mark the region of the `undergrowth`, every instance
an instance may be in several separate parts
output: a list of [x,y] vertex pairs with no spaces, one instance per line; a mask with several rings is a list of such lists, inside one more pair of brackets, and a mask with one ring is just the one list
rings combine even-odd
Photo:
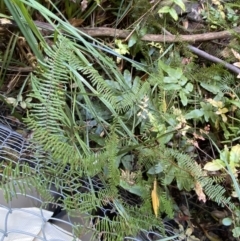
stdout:
[[[154,5],[146,16],[137,11],[137,7],[123,4],[127,9],[133,13],[132,18],[136,18],[135,33],[130,37],[128,46],[121,41],[115,41],[115,48],[89,36],[84,35],[81,31],[65,21],[64,16],[71,20],[71,10],[83,17],[86,22],[91,12],[80,13],[75,9],[73,1],[69,1],[66,14],[53,15],[57,9],[53,5],[45,7],[38,3],[30,1],[4,1],[16,22],[22,22],[19,26],[30,46],[36,61],[31,62],[34,70],[25,81],[23,87],[17,97],[10,91],[2,94],[2,99],[9,104],[13,104],[15,109],[21,108],[26,110],[22,121],[34,132],[33,141],[45,155],[39,155],[31,168],[24,166],[24,174],[18,170],[19,166],[6,168],[2,187],[7,193],[12,188],[6,180],[26,180],[23,185],[19,182],[22,190],[33,184],[49,203],[53,199],[45,191],[47,186],[54,184],[57,189],[64,186],[64,197],[60,205],[70,213],[76,211],[90,215],[93,222],[94,236],[109,240],[122,240],[126,237],[135,237],[145,230],[157,233],[163,238],[167,235],[164,229],[166,219],[176,219],[178,200],[173,191],[173,187],[181,193],[186,192],[195,196],[195,202],[206,204],[211,201],[223,209],[227,209],[230,213],[227,217],[235,238],[239,236],[239,225],[238,206],[235,200],[240,197],[237,179],[239,164],[239,133],[238,129],[240,108],[239,99],[239,88],[235,76],[219,65],[214,65],[207,62],[203,64],[187,51],[184,42],[178,45],[168,44],[143,44],[140,39],[149,28],[150,33],[156,31],[156,24],[150,25],[154,15],[159,13],[166,28],[180,17],[173,6]],[[42,10],[42,17],[48,20],[57,21],[58,25],[51,22],[56,31],[49,36],[51,44],[48,44],[41,32],[34,25],[30,16],[23,13],[27,10],[26,5],[34,13],[39,6]],[[210,24],[218,26],[216,21],[219,17],[211,5],[210,13],[215,17],[206,21]],[[237,24],[239,20],[228,17],[225,23]],[[122,19],[117,17],[116,27],[127,14],[121,8]],[[99,210],[111,210],[111,215],[99,215]],[[92,12],[97,8],[98,2],[89,2]],[[182,1],[172,1],[183,10]],[[206,152],[208,143],[211,143],[211,155]],[[226,176],[230,177],[231,183],[224,182]],[[227,4],[229,13],[235,7]],[[144,22],[147,26],[143,30],[139,28]],[[121,55],[128,53],[129,58]],[[99,17],[101,11],[95,11]],[[25,27],[27,22],[31,28]],[[37,48],[34,44],[40,42]],[[105,20],[98,17],[100,22]],[[172,17],[167,19],[166,14]],[[4,63],[9,62],[2,58]],[[226,220],[222,219],[223,225]]]

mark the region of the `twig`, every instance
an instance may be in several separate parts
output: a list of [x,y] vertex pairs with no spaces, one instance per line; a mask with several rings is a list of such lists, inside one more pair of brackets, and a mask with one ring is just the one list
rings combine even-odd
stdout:
[[2,62],[0,62],[0,69],[2,68],[8,70],[18,72],[30,72],[34,70],[34,68],[32,67],[27,67],[29,66],[23,67],[8,66],[4,66]]
[[193,46],[189,45],[188,46],[188,47],[191,51],[199,56],[200,56],[215,63],[219,63],[221,64],[228,69],[237,74],[240,74],[240,69],[231,64],[228,63],[214,56],[207,53],[206,52],[199,49]]
[[[240,69],[231,64],[228,63],[214,56],[207,53],[206,52],[199,49],[191,45],[188,45],[188,47],[191,51],[199,56],[200,56],[215,63],[219,63],[221,64],[228,69],[237,74],[240,74]],[[175,36],[168,31],[164,29],[163,30],[167,36]]]

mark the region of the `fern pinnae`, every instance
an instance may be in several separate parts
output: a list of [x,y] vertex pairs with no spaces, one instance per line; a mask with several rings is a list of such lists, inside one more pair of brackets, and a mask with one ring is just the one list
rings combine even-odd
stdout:
[[[42,126],[49,130],[49,132],[56,133],[56,129],[61,130],[60,125],[59,127],[59,122],[56,118],[62,119],[61,113],[62,107],[65,101],[64,98],[65,87],[64,87],[66,83],[65,79],[67,78],[66,71],[62,68],[60,62],[59,64],[59,59],[63,59],[63,54],[65,47],[66,47],[63,40],[62,43],[58,45],[60,51],[50,51],[47,47],[46,53],[51,55],[48,62],[50,68],[46,70],[47,71],[38,77],[32,76],[32,84],[34,93],[31,96],[37,99],[41,104],[34,105],[34,109],[32,111],[32,116],[35,116],[35,119],[38,119]],[[57,117],[56,113],[59,113]],[[58,61],[54,60],[58,59]],[[51,82],[48,80],[52,80]]]
[[200,182],[202,187],[204,191],[211,200],[215,201],[219,204],[222,205],[226,205],[230,207],[233,211],[235,209],[235,205],[234,204],[231,200],[231,198],[226,198],[225,195],[226,190],[220,185],[215,183],[215,180],[205,175],[200,166],[195,163],[188,155],[180,153],[175,150],[168,150],[167,153],[168,153],[176,158],[181,165],[182,168],[188,170],[189,174],[190,172],[193,178],[194,178],[194,182]]

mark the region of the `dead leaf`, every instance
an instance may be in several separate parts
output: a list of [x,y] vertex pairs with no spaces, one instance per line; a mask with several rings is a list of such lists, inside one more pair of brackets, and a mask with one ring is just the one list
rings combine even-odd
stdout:
[[[211,126],[209,124],[204,127],[204,131],[205,131],[207,135],[211,129]],[[201,130],[200,131],[201,133]]]
[[184,20],[182,23],[184,29],[188,29],[189,24],[188,20]]
[[240,60],[240,54],[233,49],[231,49],[231,50],[235,57],[236,58],[239,60]]
[[191,236],[192,232],[193,234],[193,229],[191,228],[187,228],[186,232],[185,230],[185,235],[187,236]]
[[184,215],[190,217],[190,212],[188,208],[184,205],[181,205],[180,209]]
[[222,239],[217,235],[211,232],[205,232],[206,237],[211,241],[222,241]]
[[88,1],[86,0],[82,0],[81,3],[81,10],[82,12],[86,10],[84,9],[86,9],[88,5]]
[[197,148],[199,149],[199,146],[197,141],[192,141],[191,143]]
[[82,19],[71,18],[73,19],[69,19],[69,22],[72,26],[76,27],[78,27],[85,21]]
[[229,58],[231,56],[231,52],[229,48],[227,47],[225,47],[220,53],[222,57],[227,58]]
[[3,18],[0,19],[0,24],[2,25],[7,24],[11,24],[12,23],[9,19]]
[[193,135],[195,139],[199,139],[204,141],[206,139],[204,137],[200,135],[195,132],[194,131]]
[[157,181],[155,177],[153,188],[151,195],[153,208],[154,213],[156,217],[158,216],[158,212],[160,204],[160,203],[157,192]]
[[225,210],[223,211],[215,210],[211,212],[211,215],[213,218],[222,219],[229,216],[228,212]]
[[17,73],[10,81],[8,85],[7,86],[7,91],[6,92],[7,94],[11,92],[18,83],[20,79],[20,73]]
[[233,63],[233,65],[239,68],[240,68],[240,62],[237,62]]
[[187,241],[199,241],[201,240],[197,238],[193,235],[189,236],[191,237],[187,237]]
[[192,59],[193,58],[185,58],[187,57],[183,58],[182,59],[181,63],[184,65],[187,65],[191,63]]
[[195,191],[198,196],[198,200],[201,201],[203,201],[205,204],[206,200],[206,196],[203,191],[201,184],[198,182],[196,182],[195,185]]

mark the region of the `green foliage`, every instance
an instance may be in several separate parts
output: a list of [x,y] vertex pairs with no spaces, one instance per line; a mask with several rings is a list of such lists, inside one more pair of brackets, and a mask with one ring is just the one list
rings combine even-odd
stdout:
[[[157,76],[152,75],[149,80],[142,84],[138,77],[132,79],[130,72],[126,70],[116,81],[111,80],[106,81],[75,47],[71,41],[59,35],[58,42],[53,46],[45,49],[48,65],[43,62],[39,63],[38,72],[32,75],[31,80],[32,91],[28,94],[35,100],[25,120],[29,127],[34,130],[34,141],[40,144],[48,155],[38,156],[39,164],[41,163],[41,169],[36,172],[31,183],[36,184],[40,192],[45,196],[44,191],[50,183],[54,183],[57,188],[66,186],[66,197],[63,202],[63,207],[70,212],[74,210],[85,213],[92,213],[92,217],[99,219],[95,226],[95,236],[104,230],[107,240],[120,240],[127,235],[133,236],[143,229],[150,230],[154,227],[162,230],[163,223],[152,212],[152,205],[150,195],[155,178],[157,178],[157,185],[160,202],[159,212],[167,214],[171,219],[174,214],[173,203],[167,186],[176,182],[178,189],[190,191],[195,189],[198,184],[210,199],[234,209],[235,207],[230,198],[225,198],[225,189],[211,178],[206,176],[202,169],[192,158],[178,150],[169,148],[164,145],[173,139],[174,134],[181,124],[186,123],[183,114],[172,105],[171,111],[164,107],[167,101],[168,93],[188,90],[188,81],[180,69],[174,69],[160,62]],[[85,130],[84,126],[89,119],[95,122],[95,126],[102,127],[101,131],[106,135],[104,143],[97,147],[96,151],[89,146],[89,142],[96,139],[83,139],[87,135],[91,138],[92,127]],[[100,190],[94,190],[92,186],[88,192],[72,194],[73,190],[84,188],[81,183],[73,180],[93,179],[99,177],[103,186]],[[100,208],[105,205],[111,205],[118,215],[112,220],[107,217],[95,216],[93,212],[96,207]],[[158,102],[154,102],[154,94],[150,92],[150,86],[158,75],[164,77],[155,83],[155,90],[162,88],[162,83],[174,82],[177,87],[173,89],[163,87],[164,91],[159,91],[157,96]],[[144,141],[140,142],[130,131],[141,123],[141,118],[146,120],[141,132]],[[123,191],[140,199],[135,204],[129,204],[126,197],[122,195]],[[112,118],[104,117],[103,110],[112,114]],[[22,177],[18,171],[14,178]],[[65,170],[65,165],[70,165],[70,170]],[[126,139],[124,133],[131,133]],[[143,180],[143,172],[148,176]],[[4,189],[9,190],[9,186],[5,185]],[[132,123],[133,118],[139,119]],[[137,160],[136,167],[133,160]],[[79,204],[76,200],[83,200]],[[40,184],[39,179],[44,180]],[[70,100],[71,105],[67,105]],[[123,164],[124,169],[120,169]],[[98,105],[93,104],[97,101]],[[115,230],[114,234],[111,230]]]
[[181,0],[173,0],[169,3],[169,7],[168,5],[164,6],[160,9],[158,11],[159,14],[164,13],[169,13],[172,18],[176,21],[178,20],[178,16],[177,12],[174,8],[173,5],[178,5],[181,9],[181,10],[185,11],[185,5],[183,1]]
[[234,4],[226,2],[222,2],[217,0],[211,4],[207,4],[205,9],[202,13],[204,20],[205,18],[208,23],[210,23],[212,28],[214,28],[221,27],[227,25],[230,27],[236,27],[239,23],[239,16],[236,15],[235,12],[239,4]]
[[[143,23],[137,23],[127,45],[120,40],[115,41],[115,51],[95,39],[85,35],[64,21],[63,16],[59,17],[48,10],[53,8],[48,4],[48,8],[29,0],[26,5],[33,8],[39,8],[45,18],[49,20],[56,30],[52,47],[48,46],[27,14],[24,18],[29,25],[28,31],[23,31],[26,25],[19,23],[20,28],[38,58],[38,67],[31,76],[29,97],[9,99],[12,104],[20,103],[23,108],[30,96],[32,100],[25,122],[30,129],[34,130],[34,142],[38,146],[36,150],[37,162],[35,169],[30,169],[26,164],[23,168],[23,175],[18,166],[14,167],[10,166],[5,169],[3,187],[7,194],[15,189],[10,180],[20,179],[25,181],[18,184],[21,191],[30,186],[35,186],[46,200],[53,202],[52,198],[46,191],[53,182],[58,190],[63,187],[65,196],[62,205],[69,213],[87,213],[91,218],[96,220],[94,234],[97,238],[103,231],[105,240],[122,240],[126,236],[135,236],[142,230],[159,230],[164,234],[161,215],[166,215],[172,219],[174,215],[174,201],[168,185],[176,185],[178,190],[195,191],[199,199],[205,202],[207,198],[214,201],[218,204],[236,210],[232,197],[227,197],[225,188],[221,185],[224,181],[222,177],[211,177],[195,159],[198,142],[192,136],[197,133],[197,124],[205,125],[209,122],[213,130],[225,136],[221,140],[230,143],[239,139],[239,85],[235,85],[235,77],[228,74],[219,66],[202,67],[194,62],[186,66],[181,56],[171,52],[178,50],[176,46],[164,44],[160,46],[155,43],[144,45],[139,39],[149,31],[154,31],[154,22],[149,21],[154,15],[140,18]],[[222,25],[229,21],[234,25],[238,22],[238,18],[233,16],[234,7],[227,8],[227,21],[220,5],[209,8],[209,23]],[[184,11],[184,1],[176,0],[161,8],[158,13],[169,13],[176,21],[178,16],[174,5],[178,5]],[[17,15],[18,7],[25,14],[27,8],[21,3],[5,1],[17,22],[23,17]],[[74,1],[65,1],[66,15],[69,19],[74,13],[80,18],[81,14],[77,10]],[[109,205],[116,215],[113,219],[94,213],[97,209]],[[151,195],[153,184],[157,184],[156,194],[160,201],[159,212],[153,213],[153,202]],[[150,65],[141,65],[121,55],[127,53],[134,57],[140,52],[144,57],[142,62]],[[220,155],[221,165],[233,172],[232,168],[238,168],[238,161],[231,167],[231,162],[224,163]],[[127,66],[122,73],[109,53]],[[97,6],[105,3],[96,0],[86,16]],[[36,38],[41,42],[43,51],[39,51]],[[96,179],[99,187],[97,191],[92,184]],[[237,224],[233,234],[238,235]],[[142,8],[137,5],[132,7],[136,10]],[[231,176],[236,188],[236,178]],[[141,1],[149,7],[149,1]],[[63,37],[63,32],[72,38]],[[114,2],[114,6],[118,6],[120,2]],[[234,221],[239,222],[237,214]],[[144,6],[142,10],[145,15],[145,5]],[[58,27],[52,23],[57,21]],[[142,27],[146,21],[146,28]],[[135,201],[130,203],[131,198]]]
[[[60,36],[58,42],[54,46],[45,49],[48,65],[39,62],[39,72],[31,77],[32,92],[29,94],[35,101],[25,121],[34,132],[34,140],[41,144],[46,152],[50,154],[49,159],[45,156],[38,157],[43,168],[36,176],[40,175],[48,183],[54,182],[57,187],[66,185],[66,179],[73,177],[75,179],[92,178],[96,176],[103,178],[104,188],[100,190],[74,196],[66,195],[63,206],[68,210],[78,208],[83,212],[89,212],[109,202],[119,214],[115,220],[111,220],[107,217],[101,217],[95,228],[100,232],[105,229],[107,240],[121,240],[126,234],[135,235],[141,228],[148,229],[159,221],[153,221],[154,216],[151,212],[151,204],[148,197],[152,186],[151,179],[143,185],[141,178],[141,173],[137,173],[134,183],[129,184],[130,180],[126,179],[119,169],[120,161],[118,154],[129,142],[124,143],[118,141],[124,131],[131,132],[123,122],[119,114],[127,111],[134,106],[138,99],[148,92],[148,85],[142,85],[137,77],[132,83],[130,73],[126,71],[119,82],[105,81],[89,63],[85,63],[84,58],[69,40]],[[102,130],[108,137],[103,148],[95,153],[88,147],[89,141],[84,142],[81,136],[88,134],[88,130],[76,131],[78,127],[76,123],[78,118],[84,124],[90,118],[100,125],[105,126]],[[131,193],[139,195],[142,200],[137,212],[135,207],[127,204],[126,200],[119,196],[118,185]],[[93,102],[98,96],[99,104],[112,114],[116,124],[108,127],[107,119],[103,116],[98,114]],[[82,185],[71,181],[66,190],[77,190]],[[164,209],[170,214],[171,204],[166,199]],[[73,108],[67,106],[67,98],[71,98]],[[76,91],[76,87],[68,94],[67,89],[71,88],[75,85],[81,91]],[[72,168],[68,171],[63,168],[68,163]],[[111,230],[116,230],[118,237],[114,236]],[[81,199],[83,203],[76,205],[76,201]],[[125,90],[123,96],[119,95],[121,90]],[[150,214],[146,217],[146,209]],[[96,96],[91,98],[91,92]],[[143,215],[147,218],[142,220]],[[136,142],[134,137],[132,143]],[[78,98],[79,102],[74,101]],[[74,111],[77,115],[73,115]]]
[[[72,181],[86,178],[91,179],[98,176],[103,184],[103,188],[97,191],[91,188],[89,192],[78,193],[74,196],[66,193],[63,205],[67,210],[78,209],[78,211],[91,213],[94,207],[100,207],[107,204],[112,206],[118,213],[115,219],[111,220],[107,217],[100,217],[96,225],[96,234],[105,230],[107,240],[121,240],[126,235],[134,236],[142,229],[150,230],[153,226],[161,228],[163,224],[153,215],[150,195],[155,175],[158,180],[158,193],[161,204],[159,208],[161,213],[166,213],[169,217],[173,217],[173,202],[167,191],[167,186],[175,180],[179,190],[193,190],[198,181],[204,189],[206,186],[206,192],[212,199],[230,206],[232,202],[224,198],[224,190],[218,184],[214,184],[210,178],[205,178],[201,169],[187,154],[182,154],[177,150],[170,149],[161,144],[150,147],[146,146],[157,141],[162,142],[167,130],[172,131],[181,122],[181,118],[174,122],[174,118],[165,120],[148,109],[149,104],[145,96],[149,96],[152,101],[148,82],[142,84],[138,77],[132,80],[129,72],[125,71],[119,82],[110,81],[106,82],[90,64],[83,61],[85,59],[69,40],[60,36],[55,46],[45,48],[48,65],[39,62],[39,72],[32,75],[31,81],[32,91],[29,95],[35,100],[25,120],[29,127],[34,130],[34,141],[38,142],[49,156],[37,156],[42,168],[36,172],[33,178],[35,184],[41,178],[43,187],[39,189],[40,194],[51,183],[55,183],[56,188],[66,186],[66,190],[77,190],[81,187],[81,183]],[[152,133],[146,142],[136,144],[136,139],[130,136],[126,142],[122,140],[122,135],[128,127],[122,124],[121,114],[128,113],[128,118],[136,117],[139,110],[146,111],[146,117],[152,127],[150,132],[156,133],[157,140]],[[98,123],[107,125],[103,130],[107,135],[104,146],[95,153],[88,147],[89,143],[80,137],[89,131],[77,131],[77,117],[84,123],[87,117],[77,108],[84,108],[88,115]],[[103,116],[97,114],[92,100],[98,96],[100,105],[112,113],[115,123],[108,126]],[[171,68],[167,68],[165,72],[175,81],[185,80],[180,70],[175,71]],[[128,204],[127,199],[122,196],[123,191],[129,193],[126,195],[136,195],[140,202],[133,205]],[[129,154],[129,149],[137,151],[129,160],[120,153]],[[132,159],[138,159],[137,170],[128,162]],[[148,178],[144,181],[140,167],[147,173]],[[139,100],[143,100],[142,107],[135,108]],[[67,105],[68,97],[72,102],[73,109]],[[151,107],[160,110],[161,102]],[[78,95],[82,95],[79,104],[75,101]],[[80,91],[71,90],[71,86],[77,86]],[[120,164],[124,163],[125,170],[120,170]],[[68,171],[64,168],[67,163],[71,167]],[[121,100],[120,90],[125,90]],[[114,235],[110,230],[115,230],[118,235]],[[81,204],[76,204],[76,200],[82,200]],[[95,95],[92,99],[89,94],[91,93]],[[168,141],[173,137],[169,134]],[[185,85],[178,84],[184,89]],[[70,88],[70,95],[66,90]],[[69,114],[75,112],[79,115]],[[173,112],[173,116],[179,114]],[[217,194],[214,190],[218,190]]]
[[163,86],[164,90],[170,91],[170,90],[178,92],[182,103],[185,107],[187,105],[188,101],[187,95],[193,90],[193,85],[190,83],[189,83],[187,79],[184,75],[181,68],[175,68],[175,69],[168,66],[161,61],[159,61],[159,67],[160,69],[168,74],[168,76],[164,77],[163,80]]

